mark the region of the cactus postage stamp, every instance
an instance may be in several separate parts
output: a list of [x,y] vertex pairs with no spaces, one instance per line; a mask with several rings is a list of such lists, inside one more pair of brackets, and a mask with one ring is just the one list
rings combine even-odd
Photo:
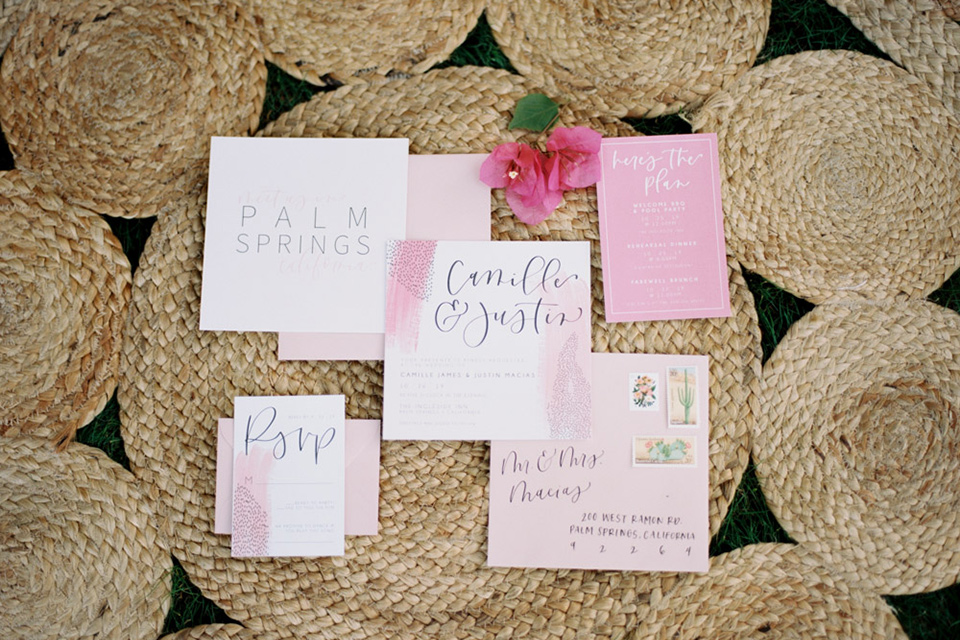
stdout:
[[650,437],[634,436],[633,441],[633,467],[664,464],[679,466],[696,466],[696,439],[692,437]]
[[696,366],[685,366],[681,367],[669,367],[667,373],[669,398],[668,405],[668,422],[671,427],[696,427],[699,423],[697,390],[698,386],[697,381],[698,371]]

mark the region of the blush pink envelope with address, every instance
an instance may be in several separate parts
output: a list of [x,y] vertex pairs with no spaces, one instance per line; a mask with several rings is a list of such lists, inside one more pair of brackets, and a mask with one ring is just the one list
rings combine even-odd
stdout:
[[600,151],[602,177],[597,188],[605,314],[606,322],[625,322],[730,316],[729,285],[720,190],[720,178],[716,133],[604,139]]
[[[413,155],[409,156],[406,240],[490,240],[490,189],[479,180],[480,167],[488,154],[449,154],[445,155]],[[384,335],[367,333],[279,333],[278,356],[280,360],[384,360]]]
[[[594,353],[592,357],[592,406],[593,436],[587,441],[492,441],[490,455],[490,497],[488,539],[489,566],[610,570],[703,572],[709,568],[709,358],[704,356]],[[688,406],[688,424],[676,425],[670,417],[681,397]],[[670,370],[689,371],[683,387],[670,384]]]
[[[380,420],[347,420],[345,422],[345,522],[344,529],[345,535],[363,536],[378,535],[378,526],[380,453]],[[219,418],[218,426],[215,520],[214,533],[231,535],[232,514],[233,438],[233,418]]]

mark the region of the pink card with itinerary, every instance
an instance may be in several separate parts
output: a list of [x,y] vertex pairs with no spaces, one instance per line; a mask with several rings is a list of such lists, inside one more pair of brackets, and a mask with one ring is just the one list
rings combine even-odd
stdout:
[[[344,533],[349,536],[369,536],[378,534],[379,480],[380,462],[380,420],[355,420],[347,419],[345,423],[345,487],[346,491]],[[232,521],[233,440],[234,420],[229,418],[220,418],[218,422],[218,435],[215,515],[215,533],[229,535],[232,531]]]
[[590,435],[590,327],[591,311],[589,242],[510,242],[392,241],[387,246],[387,305],[384,374],[384,438],[432,440],[569,439]]
[[710,540],[708,511],[709,489],[709,400],[708,357],[698,356],[593,353],[592,357],[593,435],[589,440],[561,442],[528,441],[522,442],[495,441],[491,443],[488,561],[489,566],[610,570],[703,572],[709,568],[708,549]]
[[729,288],[720,191],[720,181],[716,133],[603,139],[600,152],[602,177],[597,187],[606,322],[622,322],[730,316]]
[[[409,155],[407,205],[406,238],[414,240],[490,240],[490,189],[479,180],[480,166],[488,154],[447,154],[443,155]],[[279,333],[278,356],[280,360],[382,360],[384,356],[383,333]]]

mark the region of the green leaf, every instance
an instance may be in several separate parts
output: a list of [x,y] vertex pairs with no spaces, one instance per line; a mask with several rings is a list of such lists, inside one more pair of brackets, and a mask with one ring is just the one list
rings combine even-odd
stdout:
[[526,129],[534,131],[544,131],[551,125],[558,115],[559,107],[554,101],[542,94],[534,93],[521,98],[517,103],[514,115],[508,127],[510,129]]

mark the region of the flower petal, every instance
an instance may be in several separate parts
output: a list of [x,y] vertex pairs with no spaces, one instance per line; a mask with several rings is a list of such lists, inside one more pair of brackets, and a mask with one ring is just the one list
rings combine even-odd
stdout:
[[580,126],[571,128],[558,127],[553,130],[547,142],[546,147],[548,151],[563,151],[567,150],[582,153],[595,154],[599,152],[602,139],[601,134],[587,127]]
[[587,187],[596,184],[601,176],[601,164],[598,154],[572,154],[560,153],[559,158],[559,179],[561,188],[565,190]]
[[510,184],[511,180],[508,174],[515,167],[521,146],[515,142],[509,142],[498,145],[484,161],[481,166],[480,173],[480,180],[492,188],[503,188]]

